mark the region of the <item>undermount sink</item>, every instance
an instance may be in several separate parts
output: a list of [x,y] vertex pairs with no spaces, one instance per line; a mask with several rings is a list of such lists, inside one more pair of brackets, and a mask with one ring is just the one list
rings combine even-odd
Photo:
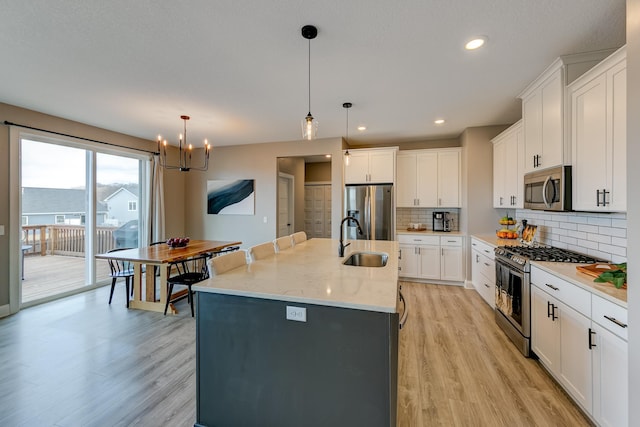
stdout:
[[388,258],[388,254],[384,253],[372,252],[353,252],[342,264],[350,266],[371,267],[383,267],[387,264]]

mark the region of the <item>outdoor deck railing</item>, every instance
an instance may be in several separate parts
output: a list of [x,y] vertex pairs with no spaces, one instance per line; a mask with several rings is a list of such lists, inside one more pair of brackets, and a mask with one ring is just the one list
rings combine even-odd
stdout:
[[[78,225],[34,225],[22,226],[23,234],[21,244],[32,247],[24,252],[27,254],[54,255],[62,255],[84,257],[85,253],[85,227]],[[103,253],[116,247],[113,235],[113,231],[118,227],[96,227],[97,248],[96,249],[97,253]]]

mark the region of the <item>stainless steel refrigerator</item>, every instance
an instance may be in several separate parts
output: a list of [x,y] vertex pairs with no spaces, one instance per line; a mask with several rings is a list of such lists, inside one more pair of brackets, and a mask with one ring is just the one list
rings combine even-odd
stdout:
[[349,239],[353,240],[357,239],[364,240],[394,240],[393,191],[393,184],[372,185],[361,184],[357,185],[345,185],[345,202],[346,216],[351,216],[357,219],[361,225],[363,233],[362,235],[358,234],[355,222],[351,221],[345,222],[345,236]]

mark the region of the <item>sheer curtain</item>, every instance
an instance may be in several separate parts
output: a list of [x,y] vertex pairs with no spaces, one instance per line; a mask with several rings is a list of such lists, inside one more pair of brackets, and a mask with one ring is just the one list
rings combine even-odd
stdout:
[[152,161],[152,172],[151,183],[149,216],[150,232],[150,242],[157,242],[165,239],[164,190],[163,169],[159,161],[159,156],[154,155]]

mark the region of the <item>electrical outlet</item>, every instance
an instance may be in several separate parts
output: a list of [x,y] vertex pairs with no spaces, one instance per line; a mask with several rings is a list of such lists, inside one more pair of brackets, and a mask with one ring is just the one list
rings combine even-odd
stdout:
[[288,306],[286,306],[286,319],[289,320],[297,321],[302,322],[306,322],[306,308],[302,307]]
[[266,225],[267,221],[267,217],[265,217],[267,216],[263,217],[263,223],[265,223]]

